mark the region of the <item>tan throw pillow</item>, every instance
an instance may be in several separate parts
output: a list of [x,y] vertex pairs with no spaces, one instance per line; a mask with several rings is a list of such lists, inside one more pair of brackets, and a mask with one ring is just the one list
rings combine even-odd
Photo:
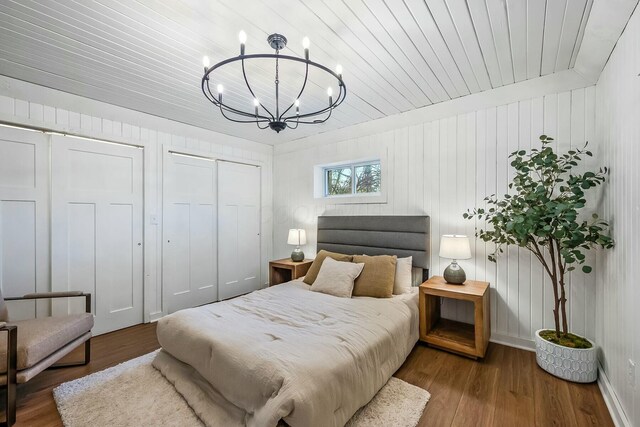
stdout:
[[354,255],[352,262],[357,263],[364,263],[364,268],[362,272],[355,282],[352,296],[366,296],[380,298],[388,298],[392,296],[394,287],[397,256],[382,255],[378,256]]
[[340,297],[347,298],[351,297],[354,285],[354,281],[362,271],[364,263],[357,263],[336,261],[329,257],[322,263],[322,265],[316,279],[310,289],[316,292],[320,292]]
[[352,262],[352,256],[343,254],[335,253],[323,250],[321,250],[316,256],[313,262],[303,280],[307,285],[312,285],[316,279],[324,260],[329,257],[337,261],[348,262]]
[[412,256],[404,258],[397,258],[396,263],[396,268],[393,293],[395,295],[411,292],[412,282]]

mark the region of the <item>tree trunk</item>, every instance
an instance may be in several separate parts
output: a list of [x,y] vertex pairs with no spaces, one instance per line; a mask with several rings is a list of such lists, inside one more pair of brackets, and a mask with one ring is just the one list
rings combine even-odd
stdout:
[[560,277],[559,283],[560,281],[560,303],[562,319],[562,331],[565,336],[568,332],[568,324],[566,308],[566,303],[567,299],[566,298],[564,278],[564,274],[562,271]]
[[555,247],[552,238],[547,241],[549,245],[548,249],[550,253],[551,261],[551,267],[548,271],[551,278],[553,287],[554,295],[554,311],[553,309],[554,316],[556,335],[560,339],[560,308],[559,283],[559,273],[561,273],[559,270],[558,262],[560,258],[560,253],[557,254],[558,259],[556,259]]
[[552,276],[552,282],[554,294],[554,310],[553,310],[555,326],[556,335],[559,339],[560,335],[560,313],[561,309],[559,296],[557,279]]

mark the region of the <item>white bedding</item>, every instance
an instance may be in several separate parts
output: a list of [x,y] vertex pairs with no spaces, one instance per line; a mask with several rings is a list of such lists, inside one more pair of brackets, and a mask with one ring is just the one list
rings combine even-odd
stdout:
[[291,426],[343,426],[355,412],[369,401],[403,363],[418,339],[418,292],[383,299],[367,298],[341,298],[310,291],[307,285],[298,280],[259,291],[235,299],[177,312],[158,321],[158,338],[163,350],[154,364],[172,382],[207,425],[224,425],[275,426],[281,418]]

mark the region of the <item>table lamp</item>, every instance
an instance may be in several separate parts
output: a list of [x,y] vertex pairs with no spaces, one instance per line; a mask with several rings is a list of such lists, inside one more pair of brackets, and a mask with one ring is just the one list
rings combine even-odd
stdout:
[[463,269],[458,265],[457,260],[466,259],[470,259],[471,257],[469,240],[466,235],[442,235],[441,239],[439,257],[452,259],[452,263],[446,268],[443,275],[445,280],[451,284],[463,284],[466,280],[466,275]]
[[300,249],[300,245],[306,244],[306,233],[304,229],[290,229],[289,231],[287,243],[290,245],[295,245],[296,247],[293,251],[291,255],[291,259],[296,262],[300,262],[304,260],[304,252]]

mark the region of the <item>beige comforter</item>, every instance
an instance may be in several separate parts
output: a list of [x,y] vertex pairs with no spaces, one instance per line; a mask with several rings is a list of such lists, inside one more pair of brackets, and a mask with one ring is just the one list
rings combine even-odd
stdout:
[[[155,365],[171,380],[207,425],[220,425],[215,412],[203,407],[203,399],[209,399],[209,406],[225,402],[228,417],[235,417],[238,423],[250,426],[274,426],[282,419],[292,426],[343,426],[355,412],[369,401],[403,363],[418,339],[417,292],[388,299],[360,298],[345,299],[310,291],[308,286],[298,280],[222,302],[177,312],[159,320],[157,329],[158,339],[165,352]],[[182,375],[183,387],[178,387],[175,374],[190,369],[195,372]],[[174,367],[169,361],[174,358],[184,363]],[[193,384],[184,384],[184,378],[194,378]]]

